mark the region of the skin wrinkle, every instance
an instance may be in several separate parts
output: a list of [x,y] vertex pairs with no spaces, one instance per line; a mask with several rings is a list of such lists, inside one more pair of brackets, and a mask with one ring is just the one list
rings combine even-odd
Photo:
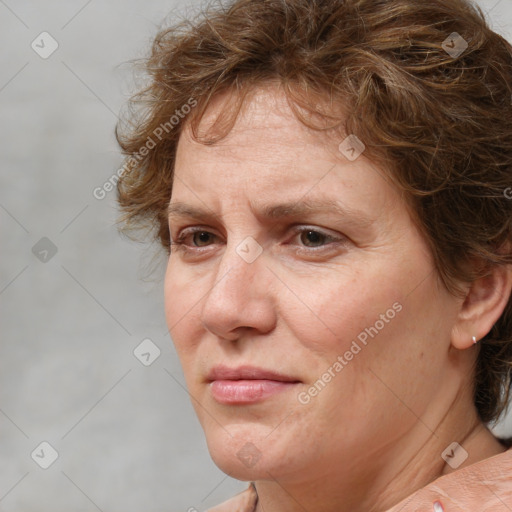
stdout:
[[[199,18],[159,31],[144,67],[150,76],[145,89],[131,99],[133,123],[115,134],[128,160],[117,184],[125,231],[152,226],[169,258],[165,287],[167,321],[213,460],[221,469],[239,479],[254,480],[260,496],[257,512],[294,512],[305,509],[326,512],[406,512],[411,490],[420,489],[411,503],[415,510],[429,510],[440,497],[448,512],[481,508],[493,511],[502,506],[482,483],[489,477],[500,489],[499,495],[512,504],[512,485],[498,475],[512,472],[512,459],[498,442],[483,425],[498,419],[508,404],[512,361],[512,302],[511,201],[512,127],[510,44],[491,29],[482,11],[468,1],[358,0],[232,0],[224,9],[212,4]],[[227,405],[216,401],[208,375],[214,364],[253,364],[295,377],[297,387],[252,404]],[[335,215],[304,212],[294,218],[264,219],[258,209],[273,204],[330,198],[369,215],[368,231]],[[456,439],[470,455],[455,474],[439,455]],[[332,241],[314,251],[304,245],[315,234],[295,231],[306,227],[326,234],[339,233],[344,242]],[[170,201],[210,212],[201,219],[165,215]],[[340,152],[347,136],[356,136],[366,149],[355,161]],[[455,57],[445,44],[455,34],[465,50]],[[262,457],[249,466],[239,454],[247,446]],[[263,251],[249,264],[242,257],[241,248]],[[254,493],[244,497],[247,510],[254,508]],[[366,337],[363,348],[355,354],[353,342]],[[231,506],[215,508],[216,512],[230,512],[239,505]],[[388,323],[381,320],[390,310],[395,315]],[[324,377],[328,367],[336,377]],[[298,402],[300,392],[310,401]]]
[[[451,341],[463,302],[441,286],[428,248],[399,193],[362,156],[355,162],[348,162],[338,155],[335,170],[319,180],[324,173],[314,162],[332,160],[333,148],[298,123],[278,89],[260,90],[258,101],[247,105],[223,147],[200,145],[185,133],[179,145],[176,166],[181,179],[175,183],[171,203],[211,209],[208,218],[200,218],[201,229],[219,234],[199,256],[171,251],[165,282],[167,319],[170,326],[192,307],[171,334],[183,367],[187,385],[201,405],[193,404],[205,432],[211,456],[221,469],[239,479],[255,480],[259,496],[257,512],[294,512],[302,507],[330,512],[381,512],[445,472],[440,454],[454,439],[465,440],[470,462],[504,450],[486,429],[480,429],[469,384],[476,353],[471,342],[467,350],[453,349]],[[350,210],[360,209],[374,222],[360,243],[309,258],[283,244],[286,221],[281,230],[270,231],[254,204],[276,204],[309,191],[306,197],[335,197]],[[205,375],[214,363],[235,366],[248,363],[282,372],[299,380],[298,390],[306,390],[320,378],[363,328],[371,325],[397,300],[403,307],[308,405],[298,403],[297,392],[285,391],[262,402],[244,406],[221,405],[213,399]],[[254,237],[265,249],[251,265],[244,262],[235,250],[247,235]],[[247,468],[236,455],[248,441],[263,454],[260,463]],[[308,226],[317,224],[309,212],[291,220]],[[195,218],[176,218],[176,230],[197,224]],[[334,216],[317,225],[320,231],[336,230]],[[213,413],[217,421],[204,414],[203,408]],[[205,121],[216,117],[214,107]],[[333,432],[331,425],[344,426]],[[228,271],[226,278],[213,286]]]

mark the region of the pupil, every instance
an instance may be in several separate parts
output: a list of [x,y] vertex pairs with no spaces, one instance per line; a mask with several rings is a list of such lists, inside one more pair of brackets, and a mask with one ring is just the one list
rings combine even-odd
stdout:
[[322,236],[320,233],[313,231],[308,231],[304,234],[306,234],[307,240],[311,245],[317,245],[321,243],[322,241]]
[[200,232],[196,233],[196,242],[200,243],[198,244],[204,243],[208,243],[208,241],[209,233],[205,232]]

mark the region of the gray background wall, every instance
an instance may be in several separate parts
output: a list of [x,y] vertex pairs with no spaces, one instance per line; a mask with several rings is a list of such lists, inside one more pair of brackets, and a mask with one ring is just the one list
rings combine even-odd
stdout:
[[[223,475],[209,459],[203,436],[183,386],[183,377],[165,325],[161,280],[165,261],[152,259],[153,248],[145,248],[120,238],[114,225],[116,211],[114,191],[100,201],[92,195],[118,168],[121,159],[112,134],[119,110],[129,95],[132,81],[131,67],[121,64],[144,54],[164,18],[171,22],[194,6],[177,0],[47,0],[0,0],[0,223],[2,246],[0,273],[0,315],[2,337],[0,363],[0,510],[7,512],[56,512],[65,511],[144,512],[204,510],[247,486]],[[481,0],[497,31],[512,39],[512,0]],[[161,350],[161,356],[146,367],[133,355],[134,349],[147,337]],[[54,43],[41,33],[46,30],[60,46],[45,60],[30,47],[33,40],[39,53],[48,52]],[[48,442],[59,454],[55,462],[46,470],[39,467],[52,461],[51,449],[39,443]],[[143,279],[148,262],[157,267],[152,280]],[[512,420],[499,429],[512,435]]]

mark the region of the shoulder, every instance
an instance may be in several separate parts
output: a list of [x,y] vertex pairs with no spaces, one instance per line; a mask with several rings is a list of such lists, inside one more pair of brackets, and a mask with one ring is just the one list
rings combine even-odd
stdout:
[[431,511],[435,501],[441,502],[444,512],[463,512],[477,510],[484,512],[510,512],[512,508],[512,450],[510,449],[505,452],[474,464],[445,476],[439,478],[407,498],[386,512],[404,512],[420,510]]
[[254,512],[257,501],[257,495],[254,486],[251,484],[249,488],[223,503],[213,508],[208,509],[206,512]]

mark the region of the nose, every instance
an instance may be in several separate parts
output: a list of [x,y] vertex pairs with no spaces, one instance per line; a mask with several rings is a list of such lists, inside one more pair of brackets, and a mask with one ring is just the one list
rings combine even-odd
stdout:
[[262,334],[270,332],[275,326],[276,322],[277,299],[272,290],[276,285],[272,286],[273,274],[267,266],[264,252],[254,260],[245,257],[243,243],[232,247],[228,244],[216,268],[210,288],[204,300],[201,315],[201,320],[204,328],[219,338],[234,341],[240,338],[248,330],[254,331],[254,334]]

